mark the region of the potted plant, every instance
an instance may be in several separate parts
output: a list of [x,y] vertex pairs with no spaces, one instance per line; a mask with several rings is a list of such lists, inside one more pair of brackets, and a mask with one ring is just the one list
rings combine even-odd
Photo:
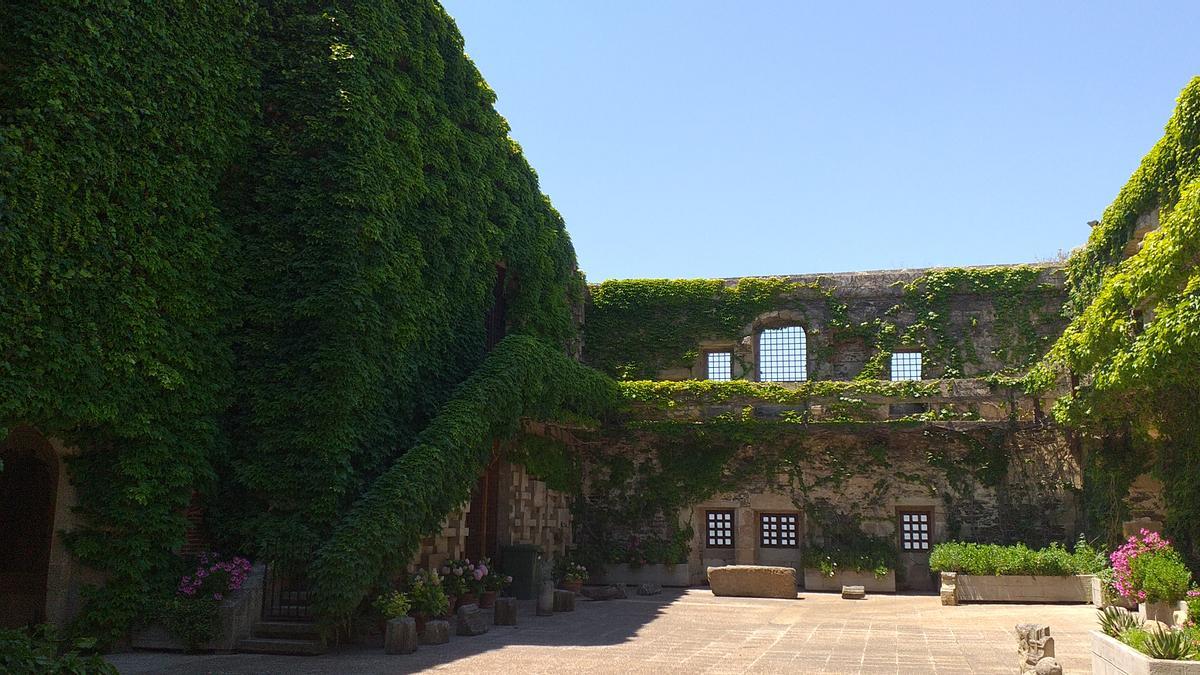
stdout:
[[479,604],[481,608],[490,608],[494,606],[497,595],[508,585],[512,582],[512,577],[503,574],[490,565],[490,560],[484,559],[483,563],[486,567],[486,572],[482,578],[483,590],[480,596]]
[[427,619],[445,616],[449,611],[449,603],[440,578],[436,571],[422,571],[417,572],[411,579],[409,591],[407,597],[410,602],[410,614],[414,617],[418,633],[422,633]]
[[386,624],[389,620],[400,617],[407,616],[412,608],[412,604],[407,595],[399,591],[394,590],[378,596],[373,603],[374,608],[379,612],[382,618],[381,623],[381,629],[386,631]]
[[1191,574],[1178,553],[1172,549],[1162,549],[1139,556],[1131,563],[1130,570],[1134,588],[1138,595],[1139,601],[1145,605],[1139,607],[1147,619],[1159,621],[1168,625],[1173,625],[1176,611],[1181,601],[1186,598],[1191,580]]
[[588,571],[583,565],[565,558],[561,562],[556,575],[559,579],[561,588],[571,591],[575,593],[579,593],[581,589],[583,581],[588,578]]
[[465,575],[468,562],[464,560],[447,560],[440,569],[443,588],[447,596],[451,612],[458,607],[460,598],[467,594],[467,583]]
[[1110,556],[1113,566],[1113,585],[1120,594],[1139,604],[1139,610],[1144,618],[1156,620],[1169,625],[1174,624],[1174,614],[1180,602],[1186,598],[1191,581],[1190,572],[1170,543],[1158,533],[1144,529],[1137,535],[1132,536]]

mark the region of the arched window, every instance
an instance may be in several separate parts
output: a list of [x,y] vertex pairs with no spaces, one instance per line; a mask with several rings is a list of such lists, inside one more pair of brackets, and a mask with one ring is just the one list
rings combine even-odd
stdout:
[[764,329],[759,335],[758,362],[759,382],[798,382],[807,380],[806,355],[806,338],[804,329],[798,325],[780,328]]

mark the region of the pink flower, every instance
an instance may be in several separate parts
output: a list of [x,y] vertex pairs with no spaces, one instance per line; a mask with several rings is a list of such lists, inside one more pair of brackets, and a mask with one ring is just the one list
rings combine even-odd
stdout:
[[213,593],[213,598],[218,601],[223,599],[223,595],[220,593]]
[[484,575],[483,571],[479,569],[476,569],[473,574],[476,581],[477,581],[481,580]]

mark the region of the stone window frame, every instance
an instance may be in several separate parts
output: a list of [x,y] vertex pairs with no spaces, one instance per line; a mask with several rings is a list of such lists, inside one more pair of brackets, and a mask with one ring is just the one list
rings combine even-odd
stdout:
[[[732,509],[705,509],[705,549],[734,549],[736,541],[736,511]],[[726,524],[728,526],[713,528],[714,522],[720,524]]]
[[[758,517],[758,543],[761,548],[790,549],[799,549],[800,519],[798,512],[759,512]],[[778,526],[775,530],[773,539],[779,543],[767,543],[768,534],[766,528],[768,518],[778,519],[774,523]],[[790,531],[784,526],[787,520],[791,521],[792,527]]]
[[[934,541],[934,508],[922,506],[897,506],[896,511],[896,532],[898,548],[900,553],[927,554],[931,551]],[[918,547],[906,547],[904,536],[906,533],[904,516],[919,517],[924,517],[924,521],[906,521],[913,524],[924,525],[924,529],[910,529],[907,533],[926,534],[926,538],[917,540]],[[915,541],[910,537],[909,542]]]
[[[888,376],[890,381],[920,381],[925,379],[925,367],[923,355],[923,350],[918,348],[897,348],[890,355],[888,363]],[[917,354],[919,357],[917,365],[918,373],[918,378],[905,378],[897,379],[895,375],[894,361],[896,356],[902,354]]]
[[[702,364],[704,371],[704,379],[714,381],[730,381],[734,380],[734,367],[735,356],[733,347],[726,348],[713,348],[702,350]],[[728,368],[727,377],[723,378],[713,378],[710,369],[710,357],[716,354],[723,354],[728,356]]]

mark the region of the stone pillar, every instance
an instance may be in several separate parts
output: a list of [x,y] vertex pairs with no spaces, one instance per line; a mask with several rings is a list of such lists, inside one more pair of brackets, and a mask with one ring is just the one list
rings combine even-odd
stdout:
[[400,617],[391,619],[387,623],[385,638],[385,654],[408,654],[416,651],[418,643],[418,636],[416,628],[415,619],[411,617]]
[[957,606],[959,603],[957,592],[957,572],[940,572],[940,578],[941,582],[940,593],[941,604],[945,606]]
[[427,621],[420,640],[421,644],[429,645],[444,644],[449,641],[450,629],[449,622],[441,619]]
[[554,593],[553,612],[567,612],[574,611],[575,607],[575,595],[572,591],[566,590],[556,590]]
[[501,625],[508,626],[517,624],[517,599],[508,597],[496,598],[494,609],[494,625]]

